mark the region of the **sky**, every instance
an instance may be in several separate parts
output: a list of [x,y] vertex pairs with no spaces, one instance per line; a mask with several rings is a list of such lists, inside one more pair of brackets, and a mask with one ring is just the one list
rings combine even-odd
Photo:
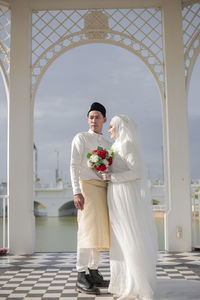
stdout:
[[[157,178],[163,180],[163,151],[162,118],[162,103],[157,85],[151,73],[142,61],[135,55],[127,50],[117,46],[105,44],[87,44],[67,51],[54,61],[42,78],[35,97],[34,122],[34,141],[38,151],[38,176],[42,183],[55,184],[55,172],[57,160],[57,152],[59,152],[59,175],[66,181],[70,182],[69,164],[70,160],[71,141],[76,133],[88,130],[87,117],[87,112],[92,102],[97,101],[105,105],[107,112],[108,121],[105,125],[103,130],[105,137],[109,139],[108,130],[110,119],[116,114],[126,114],[137,122],[140,130],[146,163],[149,171],[149,177],[153,180]],[[199,134],[200,130],[200,102],[199,95],[200,55],[196,62],[191,79],[188,98],[191,178],[195,179],[200,178],[200,162],[199,158],[200,148]],[[5,93],[1,77],[0,82],[0,182],[6,181],[6,118],[7,114]]]

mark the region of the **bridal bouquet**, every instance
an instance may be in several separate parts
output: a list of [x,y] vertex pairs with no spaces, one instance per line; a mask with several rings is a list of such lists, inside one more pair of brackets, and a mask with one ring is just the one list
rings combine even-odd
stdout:
[[98,146],[98,148],[87,154],[88,162],[88,166],[93,169],[100,172],[108,172],[108,168],[112,165],[112,161],[114,154],[113,150],[107,150],[104,148]]

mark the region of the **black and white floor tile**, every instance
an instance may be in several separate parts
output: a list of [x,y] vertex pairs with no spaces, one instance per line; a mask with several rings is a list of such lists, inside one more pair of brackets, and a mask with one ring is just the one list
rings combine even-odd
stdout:
[[[76,253],[36,253],[32,255],[23,255],[15,256],[9,255],[0,257],[0,299],[18,300],[23,299],[36,300],[40,299],[53,300],[61,299],[62,300],[84,300],[89,299],[91,300],[99,298],[102,300],[112,300],[116,298],[109,294],[108,294],[106,289],[101,289],[101,295],[97,296],[91,295],[79,294],[74,290],[77,274],[75,266],[76,260]],[[200,280],[200,252],[190,252],[184,253],[176,252],[176,253],[158,252],[157,278],[196,280]],[[109,279],[110,274],[109,263],[109,253],[101,253],[101,258],[100,271],[105,279]]]

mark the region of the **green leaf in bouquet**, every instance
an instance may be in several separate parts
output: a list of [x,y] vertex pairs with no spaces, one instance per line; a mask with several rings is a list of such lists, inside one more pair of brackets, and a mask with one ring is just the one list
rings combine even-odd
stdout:
[[92,154],[90,153],[88,153],[87,156],[88,160],[90,158]]
[[97,149],[97,151],[103,150],[103,147],[98,146]]

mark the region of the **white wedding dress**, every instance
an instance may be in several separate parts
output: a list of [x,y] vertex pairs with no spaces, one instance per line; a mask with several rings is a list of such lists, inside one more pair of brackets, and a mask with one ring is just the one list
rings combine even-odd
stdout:
[[108,291],[113,294],[119,295],[119,300],[131,300],[135,299],[148,300],[152,299],[161,300],[183,300],[200,299],[200,282],[184,280],[156,279],[157,245],[157,239],[155,223],[153,217],[152,206],[150,201],[145,201],[145,197],[141,199],[141,180],[137,179],[137,172],[134,165],[123,159],[113,144],[114,158],[111,173],[112,171],[111,181],[108,186],[108,204],[110,223],[110,235],[111,239],[110,260],[111,277]]

